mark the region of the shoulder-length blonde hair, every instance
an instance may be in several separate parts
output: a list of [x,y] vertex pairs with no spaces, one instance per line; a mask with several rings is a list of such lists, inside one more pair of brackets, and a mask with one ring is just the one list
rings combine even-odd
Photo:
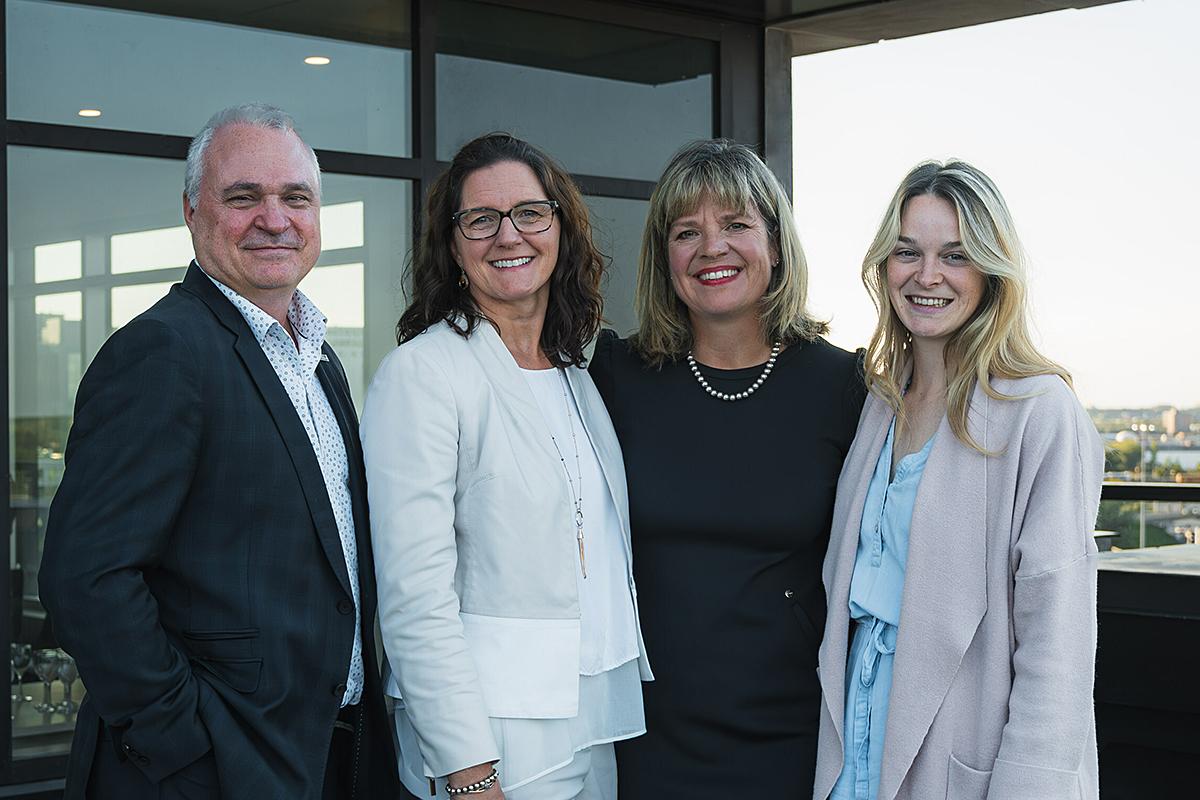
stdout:
[[986,280],[982,301],[970,319],[948,338],[944,354],[948,372],[947,415],[951,428],[959,440],[982,453],[989,454],[968,432],[969,403],[976,385],[981,385],[990,398],[1015,399],[992,388],[991,377],[1014,379],[1045,374],[1058,375],[1071,386],[1069,372],[1037,351],[1028,332],[1026,259],[1006,203],[994,183],[982,171],[962,161],[944,162],[926,161],[913,168],[897,188],[862,264],[862,279],[879,312],[878,323],[866,352],[865,373],[868,388],[888,402],[903,422],[902,384],[910,363],[911,336],[898,317],[888,294],[887,262],[899,239],[902,214],[910,198],[930,194],[948,201],[956,210],[960,239],[967,258]]
[[706,199],[743,212],[753,208],[765,223],[773,253],[779,258],[779,264],[772,270],[768,288],[761,301],[760,319],[766,340],[787,343],[813,339],[827,331],[827,325],[809,315],[806,303],[808,277],[806,262],[794,224],[790,204],[777,179],[752,149],[726,139],[694,141],[680,149],[668,164],[651,197],[638,266],[635,301],[640,330],[631,338],[634,349],[648,362],[660,367],[664,361],[681,358],[691,348],[693,337],[686,305],[679,299],[671,283],[668,250],[669,229],[676,219],[693,212]]

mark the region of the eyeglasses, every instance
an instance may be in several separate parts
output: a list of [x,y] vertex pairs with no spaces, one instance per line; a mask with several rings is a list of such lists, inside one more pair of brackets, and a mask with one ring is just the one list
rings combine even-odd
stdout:
[[451,218],[458,226],[464,237],[471,240],[488,239],[498,234],[503,218],[509,218],[517,231],[529,234],[542,232],[550,228],[559,203],[553,199],[521,203],[514,206],[507,212],[502,213],[496,209],[483,207],[467,209],[453,214]]

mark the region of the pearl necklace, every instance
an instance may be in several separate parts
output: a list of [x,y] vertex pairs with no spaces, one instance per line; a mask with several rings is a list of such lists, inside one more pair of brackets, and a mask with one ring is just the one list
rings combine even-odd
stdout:
[[736,393],[726,393],[715,390],[702,375],[691,351],[689,351],[686,357],[687,362],[695,378],[707,394],[721,400],[733,402],[747,398],[755,392],[763,384],[770,374],[775,364],[782,347],[782,343],[777,341],[772,346],[769,358],[760,374],[753,384],[744,391]]

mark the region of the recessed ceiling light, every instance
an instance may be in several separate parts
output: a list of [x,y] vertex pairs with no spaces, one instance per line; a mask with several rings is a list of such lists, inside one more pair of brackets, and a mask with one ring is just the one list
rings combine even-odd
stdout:
[[304,63],[315,66],[323,66],[331,63],[331,58],[324,56],[309,56],[304,59]]
[[85,108],[78,111],[78,116],[88,118],[100,117],[102,114],[101,110],[92,108]]

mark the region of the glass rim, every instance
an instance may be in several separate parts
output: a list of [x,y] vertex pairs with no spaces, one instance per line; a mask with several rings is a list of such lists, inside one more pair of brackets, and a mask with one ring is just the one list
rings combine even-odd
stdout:
[[[555,213],[559,207],[558,201],[549,199],[520,202],[514,205],[506,212],[502,212],[498,209],[490,207],[473,207],[456,212],[451,215],[451,219],[465,238],[472,240],[479,240],[491,238],[497,235],[505,217],[509,218],[516,230],[523,233],[539,233],[549,229],[552,224]],[[549,208],[548,220],[546,226],[535,230],[522,228],[512,215],[514,211],[531,206],[545,206]],[[498,217],[494,231],[488,234],[480,236],[472,236],[466,229],[463,224],[464,217],[473,212],[485,212],[494,212]]]

